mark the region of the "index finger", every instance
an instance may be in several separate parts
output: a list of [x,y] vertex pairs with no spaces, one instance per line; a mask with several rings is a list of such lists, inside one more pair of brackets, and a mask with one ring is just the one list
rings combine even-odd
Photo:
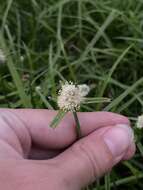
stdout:
[[[11,118],[11,123],[14,128],[16,121],[17,123],[16,119],[21,120],[27,128],[30,134],[32,142],[42,148],[60,149],[68,146],[73,143],[76,139],[75,121],[74,120],[73,116],[69,113],[65,116],[56,129],[53,129],[49,127],[50,122],[52,121],[57,112],[55,111],[40,109],[0,109],[0,112],[5,112],[5,115],[9,115],[9,120],[14,114],[13,121]],[[113,126],[117,124],[128,124],[129,126],[129,120],[125,117],[114,113],[108,112],[85,112],[83,113],[78,113],[79,121],[80,121],[81,129],[82,136],[85,136],[91,133],[97,129],[103,127],[109,126]]]

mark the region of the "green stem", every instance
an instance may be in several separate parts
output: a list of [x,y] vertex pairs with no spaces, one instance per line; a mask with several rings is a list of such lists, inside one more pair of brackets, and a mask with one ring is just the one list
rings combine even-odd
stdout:
[[110,173],[109,173],[105,175],[105,190],[110,190]]
[[78,139],[81,138],[81,129],[80,124],[76,111],[73,111],[73,115],[76,123],[76,127],[77,137]]

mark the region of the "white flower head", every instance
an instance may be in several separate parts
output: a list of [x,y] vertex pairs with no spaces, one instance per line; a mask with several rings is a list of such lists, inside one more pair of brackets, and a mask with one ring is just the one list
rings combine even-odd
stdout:
[[6,57],[3,51],[2,50],[1,48],[0,50],[0,63],[5,63],[6,61]]
[[65,111],[74,111],[79,109],[80,108],[80,104],[84,101],[84,97],[89,93],[89,88],[88,86],[84,84],[85,85],[76,85],[72,83],[74,82],[65,82],[65,84],[63,84],[60,91],[59,90],[59,95],[57,101],[59,108]]
[[35,89],[36,91],[40,91],[41,90],[41,86],[36,86]]
[[143,128],[143,115],[139,116],[138,115],[137,124],[136,122],[136,127],[140,129]]
[[87,95],[88,95],[88,94],[90,90],[89,86],[85,84],[81,84],[83,85],[78,85],[81,96],[83,96],[83,97]]
[[24,56],[22,56],[24,55],[20,56],[20,61],[23,62],[24,60]]

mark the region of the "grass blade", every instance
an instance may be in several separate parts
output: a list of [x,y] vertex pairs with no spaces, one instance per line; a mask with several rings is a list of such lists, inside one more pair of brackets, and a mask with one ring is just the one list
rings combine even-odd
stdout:
[[66,114],[68,112],[62,111],[64,110],[59,110],[57,114],[53,120],[50,125],[51,128],[56,128],[57,126]]
[[131,86],[126,89],[122,94],[112,101],[109,105],[104,108],[105,111],[108,111],[112,109],[113,107],[114,109],[116,105],[117,107],[121,101],[136,88],[143,83],[143,77],[141,78],[137,81]]
[[93,97],[89,98],[85,98],[85,102],[83,102],[83,104],[86,103],[84,104],[97,103],[104,103],[108,102],[106,103],[111,102],[111,99],[110,98],[106,98],[102,97],[104,98],[100,97],[102,98],[98,97],[93,98],[95,97],[91,98]]
[[7,6],[4,14],[3,17],[1,29],[2,33],[3,33],[5,25],[7,21],[7,19],[10,9],[12,6],[13,0],[7,0]]
[[37,93],[40,97],[43,102],[47,108],[53,110],[53,109],[52,105],[48,102],[44,95],[43,95],[39,89],[40,88],[37,88],[35,89]]
[[91,41],[87,46],[84,51],[80,57],[78,61],[76,61],[75,60],[75,64],[78,62],[78,66],[83,62],[90,51],[93,47],[103,34],[103,33],[109,25],[114,19],[117,15],[116,11],[114,10],[113,9],[103,24],[99,29],[95,36],[94,37]]
[[4,40],[3,36],[0,36],[0,41],[2,48],[7,56],[7,65],[12,77],[18,92],[19,96],[24,107],[31,108],[32,106],[30,98],[25,92],[23,84],[18,72],[15,67],[14,62],[13,64],[13,59],[11,58],[10,53],[8,49]]
[[[128,52],[132,46],[131,44],[127,49],[124,50],[124,51],[118,58],[115,62],[110,70],[109,74],[108,74],[106,79],[105,79],[100,91],[99,96],[102,97],[103,96],[107,86],[115,70],[124,57]],[[101,104],[98,104],[97,109],[95,110],[100,110]]]

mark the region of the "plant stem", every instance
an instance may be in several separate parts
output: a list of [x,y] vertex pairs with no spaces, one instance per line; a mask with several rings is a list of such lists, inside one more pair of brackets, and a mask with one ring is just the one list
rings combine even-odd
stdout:
[[79,140],[81,137],[81,129],[80,124],[76,111],[73,111],[73,115],[76,123],[76,127],[77,137]]
[[110,173],[109,173],[105,175],[105,190],[110,190]]

